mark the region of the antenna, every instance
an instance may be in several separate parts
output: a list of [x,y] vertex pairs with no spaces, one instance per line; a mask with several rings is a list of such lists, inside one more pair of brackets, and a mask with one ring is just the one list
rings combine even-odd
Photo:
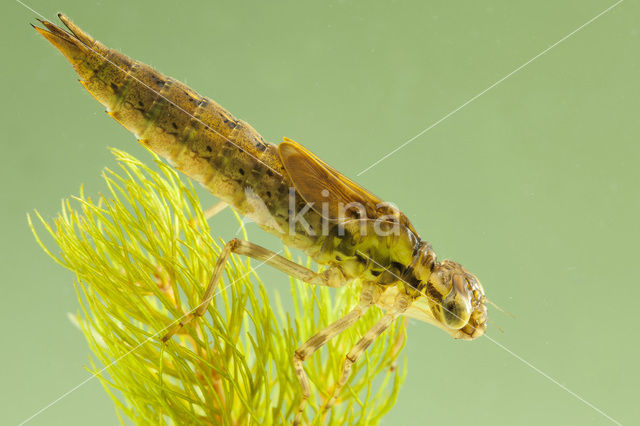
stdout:
[[502,313],[507,315],[514,319],[516,318],[515,315],[503,309],[493,302],[487,298],[485,296],[485,301],[494,307],[499,311]]

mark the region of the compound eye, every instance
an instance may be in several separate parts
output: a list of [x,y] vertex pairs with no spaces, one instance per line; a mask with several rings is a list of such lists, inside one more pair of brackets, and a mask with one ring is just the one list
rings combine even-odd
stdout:
[[467,284],[466,279],[460,274],[454,274],[452,278],[452,289],[456,291],[459,294],[468,294],[469,292],[469,288]]
[[452,287],[449,293],[442,301],[442,316],[447,327],[454,329],[459,329],[465,326],[469,321],[472,311],[471,295],[466,283],[464,277],[458,274],[454,274],[452,278]]

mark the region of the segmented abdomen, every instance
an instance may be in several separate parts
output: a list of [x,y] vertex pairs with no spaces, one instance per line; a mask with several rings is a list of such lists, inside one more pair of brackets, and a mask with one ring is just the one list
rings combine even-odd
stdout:
[[[275,145],[267,142],[247,123],[237,119],[214,101],[200,95],[182,83],[103,45],[81,30],[63,15],[59,15],[72,34],[46,21],[42,22],[47,29],[35,28],[65,55],[79,75],[81,84],[101,103],[107,108],[107,112],[152,150],[172,163],[175,167],[207,188],[210,192],[233,205],[241,213],[255,220],[264,228],[278,235],[288,244],[308,251],[318,242],[304,233],[288,234],[288,192],[292,184],[281,162]],[[311,211],[304,217],[314,228],[319,226],[320,216]]]
[[64,31],[48,21],[41,21],[46,29],[34,27],[67,57],[80,77],[81,84],[101,103],[107,108],[107,113],[136,135],[139,141],[170,162],[173,166],[201,184],[213,194],[235,207],[241,214],[254,220],[264,229],[281,238],[285,244],[302,250],[320,263],[333,263],[339,255],[334,237],[323,235],[322,217],[307,206],[301,197],[296,196],[294,212],[307,211],[303,216],[311,231],[295,219],[290,229],[290,188],[294,187],[279,157],[276,146],[267,142],[247,123],[237,119],[214,101],[200,95],[182,83],[103,45],[84,32],[63,15],[58,16],[72,33]]
[[153,151],[166,158],[177,168],[206,187],[215,195],[224,199],[242,211],[246,210],[244,205],[245,189],[249,187],[265,194],[257,194],[265,201],[269,192],[274,197],[274,192],[286,195],[289,179],[279,159],[275,145],[268,143],[247,123],[237,119],[214,101],[199,95],[181,82],[165,76],[145,64],[133,61],[116,51],[107,50],[103,62],[90,77],[84,79],[83,85],[107,107],[107,112]]

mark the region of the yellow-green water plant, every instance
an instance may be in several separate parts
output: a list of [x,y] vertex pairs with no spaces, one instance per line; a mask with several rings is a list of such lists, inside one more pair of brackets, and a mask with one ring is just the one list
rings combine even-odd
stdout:
[[[292,364],[292,355],[299,344],[345,313],[357,303],[358,285],[340,289],[318,288],[291,280],[293,307],[286,310],[277,295],[269,294],[257,274],[262,264],[233,256],[226,268],[226,276],[205,316],[188,326],[182,333],[165,344],[160,340],[169,327],[198,305],[223,243],[213,236],[191,183],[154,156],[159,170],[154,170],[126,153],[113,149],[120,171],[105,170],[103,176],[109,191],[94,200],[82,194],[64,201],[60,213],[50,223],[36,212],[41,224],[53,239],[44,243],[29,217],[29,222],[41,246],[56,262],[74,272],[80,309],[72,318],[84,334],[94,355],[89,364],[114,402],[119,417],[124,424],[125,417],[137,424],[284,424],[292,421],[301,394]],[[370,310],[357,324],[334,339],[304,364],[314,389],[305,416],[314,424],[376,424],[394,404],[406,371],[405,362],[398,360],[405,333],[404,323],[397,321],[368,351],[356,365],[349,383],[340,396],[338,405],[324,416],[317,415],[338,377],[346,352],[382,314],[377,308]]]

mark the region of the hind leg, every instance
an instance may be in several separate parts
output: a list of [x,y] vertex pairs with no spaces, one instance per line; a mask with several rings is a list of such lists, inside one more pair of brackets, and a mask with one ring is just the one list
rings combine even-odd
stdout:
[[247,241],[237,239],[233,239],[226,244],[219,256],[201,302],[195,309],[191,311],[180,321],[172,326],[161,341],[165,342],[196,318],[204,315],[215,294],[217,285],[221,278],[226,263],[231,253],[235,253],[248,256],[268,264],[293,277],[308,283],[333,287],[339,287],[348,283],[341,271],[335,268],[329,268],[321,272],[317,273],[290,260],[272,251]]
[[224,201],[219,201],[219,202],[205,210],[204,213],[205,220],[208,220],[219,213],[227,207],[228,207],[228,203]]

